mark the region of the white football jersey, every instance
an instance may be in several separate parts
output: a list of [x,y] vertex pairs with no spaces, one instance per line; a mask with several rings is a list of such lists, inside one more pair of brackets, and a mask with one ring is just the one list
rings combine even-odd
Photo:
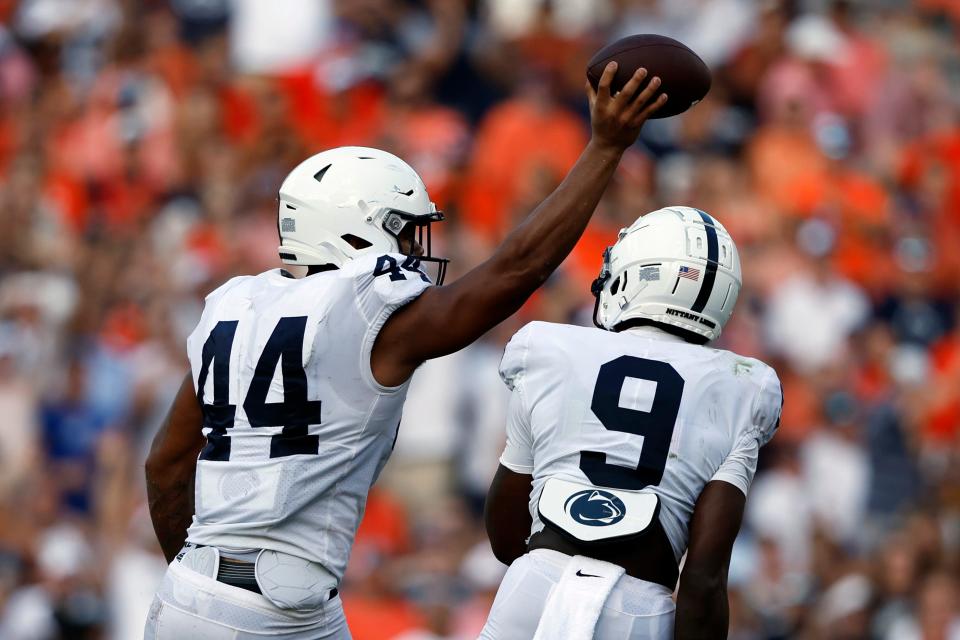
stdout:
[[415,259],[395,254],[354,259],[342,268],[295,279],[276,269],[258,275],[235,277],[209,295],[200,323],[188,339],[188,352],[198,397],[203,407],[206,444],[197,462],[194,517],[187,540],[196,544],[245,549],[271,549],[315,561],[341,579],[370,488],[393,449],[408,384],[389,389],[376,382],[370,369],[370,355],[377,333],[394,310],[416,298],[430,283]]
[[755,359],[690,343],[653,327],[640,327],[617,333],[586,327],[533,322],[517,333],[507,345],[501,365],[501,376],[513,391],[507,427],[507,444],[500,463],[513,471],[534,476],[530,504],[534,533],[544,528],[536,508],[545,482],[551,477],[590,485],[656,494],[660,501],[659,518],[679,562],[687,546],[689,520],[702,489],[710,480],[723,480],[736,486],[746,494],[755,472],[759,448],[771,439],[778,425],[782,401],[781,385],[773,368]]

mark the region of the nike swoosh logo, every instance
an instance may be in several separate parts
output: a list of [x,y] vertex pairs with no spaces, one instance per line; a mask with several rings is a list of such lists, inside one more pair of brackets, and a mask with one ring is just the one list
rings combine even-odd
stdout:
[[577,570],[576,575],[580,577],[601,577],[603,576],[588,574],[584,574],[580,571],[582,570]]

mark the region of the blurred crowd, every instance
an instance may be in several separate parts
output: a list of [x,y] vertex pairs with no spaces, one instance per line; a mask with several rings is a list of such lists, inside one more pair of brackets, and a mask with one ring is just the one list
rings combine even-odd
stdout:
[[0,0],[0,417],[0,639],[135,639],[164,566],[145,508],[142,465],[148,445],[186,369],[185,338],[199,317],[205,294],[230,276],[277,267],[276,192],[283,176],[306,155],[343,143],[376,146],[395,152],[417,168],[446,217],[439,244],[453,260],[450,280],[487,256],[501,237],[557,185],[590,136],[583,89],[585,62],[597,48],[623,35],[650,32],[674,36],[698,51],[714,72],[708,98],[682,117],[649,122],[638,144],[628,152],[581,243],[560,270],[516,317],[461,353],[427,364],[414,377],[395,453],[370,499],[341,594],[356,640],[475,638],[505,569],[491,555],[479,518],[503,442],[507,391],[496,374],[502,347],[511,334],[531,318],[587,324],[601,251],[636,216],[668,204],[694,205],[722,219],[740,247],[745,283],[734,317],[717,345],[775,365],[787,394],[781,430],[763,452],[730,571],[731,637],[736,640],[816,639],[946,640],[960,638],[960,5],[944,0]]

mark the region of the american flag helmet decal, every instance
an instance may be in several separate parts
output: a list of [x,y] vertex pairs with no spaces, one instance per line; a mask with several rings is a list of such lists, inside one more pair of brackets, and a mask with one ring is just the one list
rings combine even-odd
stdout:
[[679,277],[686,278],[694,281],[698,281],[700,276],[700,270],[697,268],[692,268],[688,266],[680,266],[679,271]]

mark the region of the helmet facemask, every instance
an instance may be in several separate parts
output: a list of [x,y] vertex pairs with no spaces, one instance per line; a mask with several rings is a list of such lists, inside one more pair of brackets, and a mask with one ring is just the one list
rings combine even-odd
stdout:
[[601,294],[607,282],[612,274],[610,267],[610,254],[613,246],[607,246],[603,253],[603,259],[601,269],[599,275],[591,284],[591,292],[595,298],[595,304],[592,316],[592,321],[597,328],[606,330],[607,328],[598,320],[598,316],[601,300]]
[[[442,285],[446,275],[447,266],[450,259],[432,256],[432,223],[444,221],[444,216],[442,212],[437,210],[427,215],[415,215],[394,209],[388,211],[384,217],[382,224],[384,230],[395,238],[399,252],[412,258],[414,269],[422,262],[437,264],[437,273],[435,282],[438,286]],[[414,242],[422,248],[424,254],[417,256],[414,250]],[[408,239],[402,237],[408,229],[412,230]],[[405,242],[410,243],[406,252],[401,244]]]

